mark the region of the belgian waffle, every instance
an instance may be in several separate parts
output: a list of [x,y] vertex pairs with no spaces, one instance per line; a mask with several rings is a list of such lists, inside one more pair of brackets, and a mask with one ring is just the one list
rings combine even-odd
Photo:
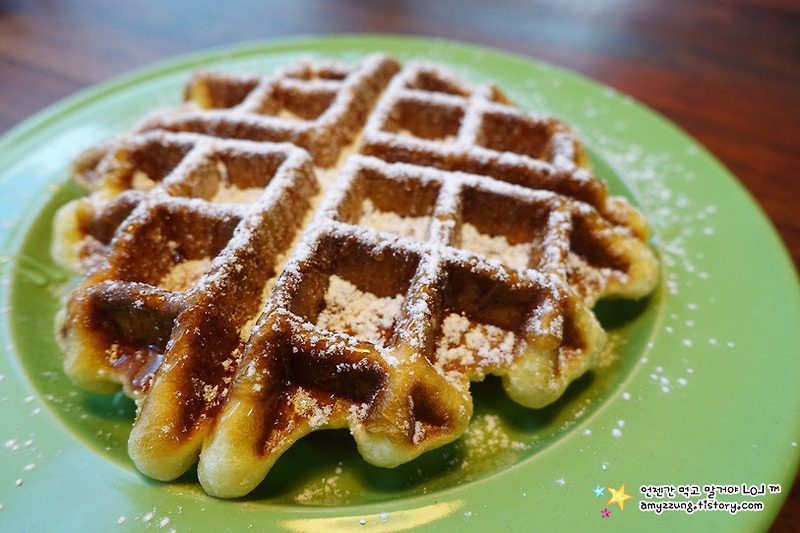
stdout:
[[[412,64],[402,69],[394,60],[378,55],[352,65],[302,63],[261,79],[204,74],[190,81],[187,95],[210,110],[192,104],[148,119],[137,131],[86,153],[75,164],[76,179],[92,193],[64,207],[57,216],[54,255],[87,276],[68,298],[59,326],[69,375],[83,387],[102,392],[122,386],[138,407],[128,452],[142,473],[164,481],[176,478],[199,459],[199,478],[207,493],[227,498],[246,494],[261,482],[278,457],[300,438],[313,430],[348,427],[366,461],[392,467],[461,436],[473,411],[468,382],[499,374],[509,396],[524,406],[541,407],[558,399],[569,383],[597,364],[606,336],[590,308],[602,297],[645,297],[656,283],[656,263],[645,243],[646,228],[640,215],[623,200],[608,196],[604,185],[590,174],[580,145],[565,125],[519,112],[493,85],[475,89],[430,66]],[[296,94],[327,94],[287,115],[266,104],[278,88],[311,85]],[[486,117],[494,113],[523,126],[509,128],[503,145]],[[344,123],[311,142],[307,134],[340,120]],[[535,150],[527,144],[532,123],[544,137]],[[456,126],[441,118],[458,107]],[[362,154],[343,154],[352,141]]]

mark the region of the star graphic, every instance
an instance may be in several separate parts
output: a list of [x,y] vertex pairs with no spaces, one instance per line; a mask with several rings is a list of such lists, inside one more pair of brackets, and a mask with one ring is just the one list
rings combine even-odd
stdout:
[[612,496],[608,501],[606,505],[610,505],[616,502],[619,506],[621,511],[624,511],[624,502],[629,499],[633,499],[631,495],[625,493],[626,483],[623,483],[619,489],[615,489],[609,486],[608,488]]
[[610,511],[606,508],[604,508],[603,511],[601,511],[602,518],[608,518],[610,515]]
[[605,488],[600,486],[599,484],[596,484],[596,487],[590,492],[593,492],[597,498],[604,495]]

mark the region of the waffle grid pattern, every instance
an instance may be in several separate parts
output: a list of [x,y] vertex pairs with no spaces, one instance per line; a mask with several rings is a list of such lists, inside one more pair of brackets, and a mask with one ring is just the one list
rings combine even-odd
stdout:
[[[258,485],[281,454],[309,431],[348,427],[366,461],[392,467],[461,436],[473,411],[468,382],[499,374],[511,399],[533,408],[553,403],[571,382],[596,364],[606,336],[590,309],[600,297],[645,297],[656,283],[656,263],[644,241],[647,230],[642,217],[624,201],[607,195],[604,185],[584,169],[583,150],[565,125],[519,112],[492,84],[474,89],[435,68],[414,63],[402,68],[391,58],[375,54],[354,65],[300,63],[263,78],[202,74],[191,79],[186,94],[195,104],[151,117],[135,132],[87,152],[75,162],[75,176],[92,194],[65,206],[57,215],[54,256],[87,275],[68,299],[59,327],[69,376],[84,387],[101,392],[122,386],[139,406],[128,449],[140,471],[156,479],[175,479],[199,459],[199,478],[207,493],[224,497],[242,496]],[[367,330],[346,315],[335,321],[335,288],[381,301],[386,314],[377,328]],[[373,217],[389,213],[391,221],[418,219],[424,223],[416,234],[405,234],[401,223],[375,227]],[[519,263],[480,248],[481,238],[520,250]],[[359,155],[341,156],[363,127]],[[338,163],[333,184],[326,183],[319,169]]]

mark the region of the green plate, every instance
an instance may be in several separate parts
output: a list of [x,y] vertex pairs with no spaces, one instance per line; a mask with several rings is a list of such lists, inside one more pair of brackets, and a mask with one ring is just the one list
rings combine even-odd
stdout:
[[[800,295],[795,270],[771,225],[735,179],[698,144],[669,123],[624,95],[553,67],[484,48],[436,40],[373,36],[339,36],[244,45],[204,52],[142,70],[89,89],[46,110],[10,131],[0,142],[0,528],[5,531],[173,529],[177,530],[398,531],[435,526],[441,531],[538,528],[572,530],[589,528],[735,530],[766,529],[780,508],[798,467],[800,432],[800,332]],[[601,369],[575,383],[557,404],[540,411],[522,409],[506,399],[495,379],[473,385],[477,411],[466,437],[391,471],[363,463],[346,431],[322,432],[306,437],[282,457],[262,485],[246,498],[224,502],[204,495],[192,471],[173,484],[158,483],[139,475],[126,455],[126,441],[135,410],[122,395],[96,396],[76,388],[64,377],[52,330],[60,299],[74,282],[48,259],[53,210],[80,193],[68,183],[68,164],[79,152],[128,128],[154,107],[176,104],[188,74],[199,68],[261,73],[302,56],[356,59],[374,50],[437,62],[473,82],[493,80],[525,109],[557,116],[579,130],[600,176],[639,205],[651,222],[663,280],[654,295],[642,302],[601,303],[596,311],[612,336]],[[750,502],[763,509],[644,512],[639,505],[685,505],[706,502]],[[654,497],[642,486],[672,486],[683,491]],[[737,494],[709,496],[708,485],[731,485]],[[611,488],[633,496],[622,506],[610,500]],[[762,488],[766,494],[742,494],[742,484]]]

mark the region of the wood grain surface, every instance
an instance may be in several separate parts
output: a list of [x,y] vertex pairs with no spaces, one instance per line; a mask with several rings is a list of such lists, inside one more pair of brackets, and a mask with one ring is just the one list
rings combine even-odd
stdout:
[[[566,67],[630,95],[667,116],[703,144],[732,171],[762,206],[783,238],[796,266],[800,264],[800,67],[800,2],[796,0],[552,0],[548,1],[496,0],[447,2],[431,0],[368,1],[342,0],[297,0],[290,2],[243,0],[193,0],[108,2],[101,0],[0,0],[0,133],[57,100],[87,86],[148,63],[203,48],[246,40],[341,32],[410,34],[450,38],[501,48]],[[773,527],[773,531],[800,531],[800,490],[794,489]]]

